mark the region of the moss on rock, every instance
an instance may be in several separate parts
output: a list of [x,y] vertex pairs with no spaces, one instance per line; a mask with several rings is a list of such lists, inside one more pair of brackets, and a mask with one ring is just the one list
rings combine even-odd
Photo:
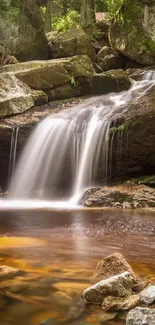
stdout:
[[153,31],[155,27],[154,19],[155,17],[155,4],[152,2],[148,2],[137,0],[127,0],[122,6],[116,16],[115,21],[112,25],[110,31],[110,42],[113,47],[131,59],[134,60],[143,65],[151,65],[155,63],[155,39]]

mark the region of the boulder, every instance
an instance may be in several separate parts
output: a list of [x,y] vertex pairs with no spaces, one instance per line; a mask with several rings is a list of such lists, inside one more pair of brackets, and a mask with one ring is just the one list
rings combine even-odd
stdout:
[[94,188],[86,191],[80,201],[80,204],[84,205],[86,207],[103,207],[128,208],[142,208],[155,207],[155,190],[146,186],[140,185],[127,184],[127,185],[123,184],[125,185],[112,186],[100,188]]
[[98,52],[97,57],[97,62],[101,67],[103,71],[106,71],[114,69],[120,69],[124,68],[125,64],[125,57],[120,53],[116,51],[112,48],[105,46]]
[[103,71],[106,71],[114,69],[120,69],[124,68],[125,63],[125,59],[124,59],[123,55],[117,52],[114,52],[114,53],[106,55],[104,58],[100,58],[100,56],[97,60],[97,62],[101,67]]
[[53,34],[53,32],[51,32],[47,33],[47,37],[50,48],[50,56],[55,59],[58,58],[68,57],[78,55],[86,55],[92,59],[94,61],[96,60],[96,56],[94,48],[91,42],[90,38],[86,33],[85,31],[79,28],[74,28],[64,33],[58,33],[58,35]]
[[[129,175],[126,177],[133,177],[143,175],[148,175],[148,170],[150,175],[154,174],[155,164],[155,153],[154,149],[155,137],[155,86],[152,86],[148,91],[144,91],[142,95],[138,98],[133,97],[131,104],[120,115],[120,119],[114,120],[114,124],[116,127],[110,129],[111,137],[113,137],[113,144],[112,167],[111,172],[117,175]],[[119,152],[118,147],[120,148],[119,140],[121,143],[121,157],[119,156]]]
[[132,287],[134,282],[134,278],[132,276],[129,272],[123,272],[122,274],[116,275],[105,280],[103,280],[85,290],[84,293],[84,298],[87,303],[96,304],[102,304],[102,303],[106,297],[110,296],[121,297],[127,297],[131,295],[132,293]]
[[73,83],[69,82],[64,85],[58,86],[50,90],[46,90],[49,100],[62,99],[74,97],[79,96],[90,95],[88,94],[93,95],[105,94],[113,92],[121,92],[121,91],[129,89],[131,85],[131,79],[126,76],[125,72],[119,70],[118,73],[114,71],[110,71],[105,73],[95,74],[93,76],[89,77],[80,77],[76,79]]
[[0,95],[0,117],[1,117],[14,114],[21,113],[27,110],[34,105],[34,102],[31,89],[25,84],[14,76],[15,75],[5,73],[1,73],[0,76],[0,86],[1,90]]
[[102,280],[110,277],[116,275],[120,274],[126,271],[130,273],[133,277],[136,277],[134,272],[133,270],[123,255],[117,252],[109,255],[102,260],[98,262],[97,266],[94,273],[94,278],[98,280]]
[[20,16],[18,30],[18,35],[14,51],[14,54],[19,61],[39,60],[48,59],[49,57],[49,52],[47,39],[43,28],[43,23],[40,12],[39,7],[35,1],[22,0],[20,7]]
[[155,6],[154,1],[148,0],[149,1],[133,0],[127,0],[121,7],[111,26],[109,34],[109,38],[111,46],[115,48],[118,52],[119,51],[132,60],[134,60],[143,65],[151,65],[155,64],[155,37],[154,33],[155,25]]
[[139,299],[139,295],[131,295],[131,296],[124,299],[125,298],[121,298],[110,296],[105,298],[102,305],[103,310],[111,312],[121,311],[125,310],[129,310],[134,308],[138,306],[140,301]]
[[126,325],[155,325],[155,310],[148,308],[137,307],[134,309],[130,310],[127,316],[126,323]]
[[149,286],[143,290],[140,294],[140,301],[145,304],[147,305],[152,304],[155,302],[155,285],[151,285]]
[[69,58],[59,59],[44,61],[33,61],[12,65],[8,65],[3,67],[3,71],[11,72],[22,81],[26,83],[30,88],[37,90],[46,90],[51,89],[57,86],[63,85],[67,83],[74,84],[77,77],[91,77],[93,74],[93,67],[91,61],[89,57],[85,55],[80,55]]
[[111,70],[111,71],[95,74],[91,77],[90,78],[78,79],[79,84],[80,83],[81,93],[82,95],[91,94],[89,95],[96,94],[105,94],[115,92],[120,92],[124,90],[128,90],[131,87],[132,83],[131,79],[129,78],[123,70]]
[[105,57],[105,56],[113,54],[114,52],[113,48],[106,46],[105,46],[101,48],[97,55],[97,59],[98,58],[104,59]]

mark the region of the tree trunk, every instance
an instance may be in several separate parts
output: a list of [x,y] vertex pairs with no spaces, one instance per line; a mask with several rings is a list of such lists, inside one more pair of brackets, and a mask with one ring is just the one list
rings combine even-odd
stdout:
[[95,0],[81,0],[81,14],[80,23],[82,27],[88,27],[94,24],[96,20],[95,13]]
[[46,10],[45,23],[45,31],[47,32],[51,31],[52,27],[52,0],[47,0]]

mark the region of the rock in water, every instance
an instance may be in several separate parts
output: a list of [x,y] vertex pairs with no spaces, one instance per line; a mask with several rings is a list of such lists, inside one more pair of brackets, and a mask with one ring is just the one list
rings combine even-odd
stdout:
[[143,303],[148,305],[151,304],[155,302],[155,285],[151,285],[149,286],[143,290],[140,294],[140,301]]
[[84,298],[86,302],[94,304],[102,304],[103,301],[105,297],[111,296],[120,297],[126,297],[131,295],[132,293],[132,287],[134,282],[134,278],[129,272],[125,272],[120,274],[109,278],[110,279],[103,280],[85,290],[84,293]]
[[0,266],[0,278],[1,280],[5,280],[13,278],[17,276],[20,276],[25,274],[25,272],[19,269],[14,268],[6,266],[7,265],[2,265],[4,266]]
[[110,277],[116,275],[120,274],[126,271],[130,273],[133,277],[136,277],[133,270],[123,255],[117,252],[109,255],[102,260],[98,262],[96,269],[94,273],[94,277],[95,279],[102,280]]
[[124,299],[124,298],[113,297],[111,296],[105,298],[103,302],[102,307],[104,310],[112,312],[116,311],[129,310],[133,308],[134,308],[139,305],[139,295],[131,295],[131,296]]
[[129,312],[127,316],[126,323],[126,325],[155,325],[155,310],[149,309],[151,308],[146,308],[136,307],[136,308],[130,311]]
[[111,27],[109,35],[110,35],[110,41],[111,45],[117,50],[121,52],[126,56],[133,60],[134,60],[143,65],[151,65],[155,64],[155,37],[154,33],[155,27],[155,5],[154,1],[128,0],[126,0],[123,4],[119,11],[115,20]]

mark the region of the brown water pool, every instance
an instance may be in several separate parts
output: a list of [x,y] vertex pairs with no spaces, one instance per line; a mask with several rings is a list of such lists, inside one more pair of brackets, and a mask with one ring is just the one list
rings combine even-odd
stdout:
[[90,306],[84,307],[82,296],[83,290],[90,286],[92,282],[91,277],[98,261],[110,253],[117,251],[123,253],[136,272],[143,277],[155,280],[155,213],[148,212],[113,210],[81,210],[77,211],[58,211],[50,212],[46,211],[28,212],[0,212],[0,265],[6,265],[24,270],[27,274],[8,280],[0,280],[0,325],[49,325],[62,324],[85,325],[94,324],[99,325],[103,324],[108,325],[125,325],[125,314],[115,315],[114,320],[106,320],[107,315],[103,312],[101,308],[96,306]]

